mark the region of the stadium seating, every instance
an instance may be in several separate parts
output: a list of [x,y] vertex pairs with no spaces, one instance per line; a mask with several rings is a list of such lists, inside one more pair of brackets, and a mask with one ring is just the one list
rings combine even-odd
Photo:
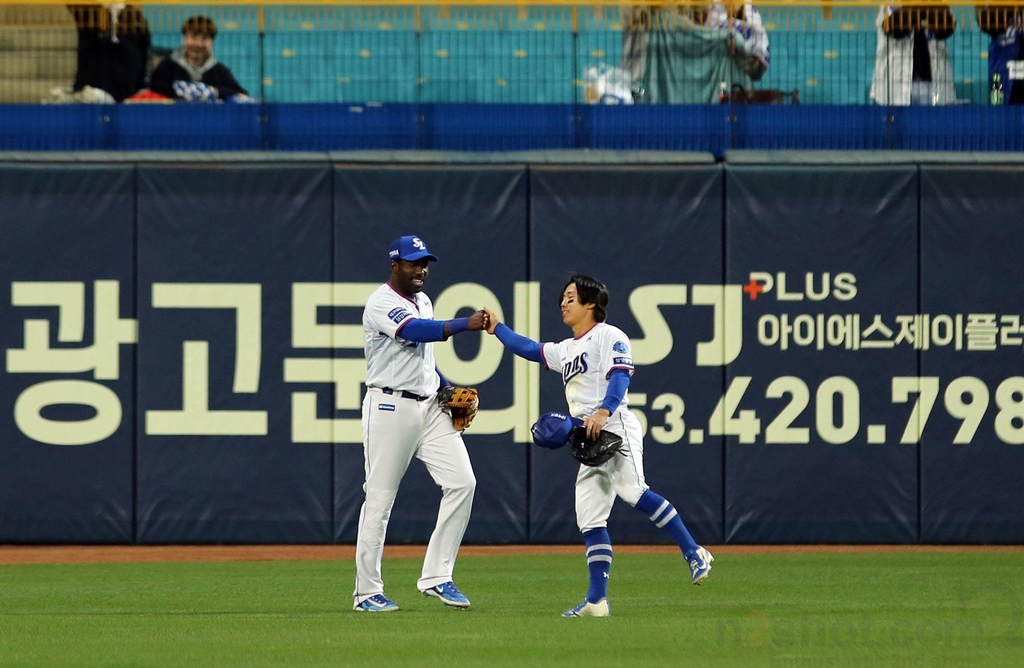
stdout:
[[[181,44],[180,27],[187,17],[201,12],[217,21],[216,53],[251,94],[267,102],[538,103],[571,103],[581,101],[586,69],[599,65],[619,66],[622,52],[621,17],[618,7],[569,6],[446,7],[366,6],[263,7],[249,6],[144,6],[156,51],[163,54]],[[805,6],[765,6],[761,9],[771,46],[771,66],[757,87],[798,91],[801,104],[867,105],[875,56],[875,6],[824,11],[819,3]],[[13,6],[0,10],[0,102],[39,102],[54,86],[69,85],[74,77],[76,35],[68,14],[62,6],[42,6],[13,12]],[[978,30],[970,7],[958,7],[958,31],[949,39],[958,100],[975,104],[987,103],[987,36]]]

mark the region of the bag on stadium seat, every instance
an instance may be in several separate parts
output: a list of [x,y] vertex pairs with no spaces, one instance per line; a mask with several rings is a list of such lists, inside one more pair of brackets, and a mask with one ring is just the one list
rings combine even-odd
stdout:
[[609,104],[613,105],[630,104],[634,102],[630,75],[626,70],[616,67],[609,66],[603,63],[598,66],[588,68],[585,73],[584,99],[587,104]]
[[770,89],[748,90],[739,84],[733,84],[731,92],[731,103],[736,104],[783,104],[788,96],[790,104],[799,104],[798,93],[798,88],[791,91],[784,91],[777,89]]

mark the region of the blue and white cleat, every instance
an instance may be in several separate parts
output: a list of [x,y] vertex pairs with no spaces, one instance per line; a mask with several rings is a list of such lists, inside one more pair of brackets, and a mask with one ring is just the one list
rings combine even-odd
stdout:
[[354,605],[353,610],[363,612],[385,612],[399,610],[399,606],[382,594],[376,594],[365,600],[360,603]]
[[711,569],[714,558],[709,551],[699,546],[693,558],[687,559],[691,571],[692,581],[693,585],[701,585],[702,581],[707,577]]
[[586,600],[572,609],[562,613],[562,616],[567,618],[578,617],[605,617],[610,616],[610,607],[606,598],[603,598],[596,603],[591,603]]
[[458,608],[468,608],[471,604],[468,598],[464,596],[453,582],[450,581],[423,591],[423,595],[437,597],[446,605]]

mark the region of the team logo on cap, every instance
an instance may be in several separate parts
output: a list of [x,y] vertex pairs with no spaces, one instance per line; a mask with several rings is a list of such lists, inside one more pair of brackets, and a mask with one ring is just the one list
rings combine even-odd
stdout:
[[412,238],[412,246],[417,249],[425,250],[425,244],[417,237]]

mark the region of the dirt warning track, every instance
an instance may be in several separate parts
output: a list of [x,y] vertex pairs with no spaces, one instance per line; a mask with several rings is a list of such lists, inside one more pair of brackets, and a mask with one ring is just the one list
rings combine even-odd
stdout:
[[[354,558],[354,547],[350,545],[250,545],[228,546],[38,546],[0,545],[0,565],[33,564],[124,563],[184,562],[300,561],[350,560]],[[864,553],[937,552],[1024,552],[1024,546],[991,546],[883,545],[727,545],[723,546],[706,546],[716,555],[743,554],[751,555],[766,554],[832,553],[839,554]],[[583,545],[525,545],[479,546],[466,545],[461,548],[459,556],[579,554]],[[422,545],[386,546],[384,558],[422,558],[426,549]],[[678,547],[665,545],[615,545],[616,553],[676,553]]]

